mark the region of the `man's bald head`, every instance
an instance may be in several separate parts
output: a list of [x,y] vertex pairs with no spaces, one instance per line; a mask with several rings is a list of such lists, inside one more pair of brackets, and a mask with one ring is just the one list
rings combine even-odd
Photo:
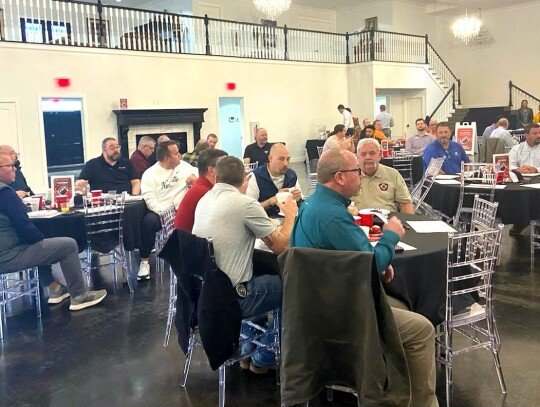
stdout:
[[6,154],[10,156],[13,162],[16,162],[18,159],[18,154],[14,148],[8,145],[0,145],[0,153]]
[[338,148],[329,150],[322,154],[319,160],[317,171],[318,179],[319,183],[335,191],[348,198],[359,192],[361,180],[359,172],[357,157],[351,152],[347,150]]
[[289,168],[290,160],[290,154],[288,150],[284,144],[280,143],[275,143],[271,148],[268,157],[268,168],[271,174],[275,176],[282,175],[286,173]]
[[339,148],[335,148],[328,150],[321,155],[318,161],[317,172],[318,183],[325,184],[332,181],[336,172],[343,168],[346,163],[346,157],[345,153],[349,151]]

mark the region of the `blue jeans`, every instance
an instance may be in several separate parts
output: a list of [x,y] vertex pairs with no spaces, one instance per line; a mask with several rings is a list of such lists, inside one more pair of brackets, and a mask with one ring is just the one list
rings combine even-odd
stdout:
[[[243,318],[248,318],[262,314],[275,309],[281,309],[282,293],[282,282],[280,277],[276,275],[263,275],[259,276],[253,276],[251,280],[247,282],[247,296],[239,301],[240,306]],[[266,367],[274,365],[275,361],[275,354],[271,351],[266,350],[257,353],[252,356],[252,360],[255,365],[261,367]],[[242,325],[242,333],[248,337],[254,336],[256,332],[253,328]],[[242,353],[252,352],[256,345],[248,343],[242,346]],[[272,336],[266,336],[260,339],[260,343],[269,344],[276,339]],[[273,329],[273,326],[268,327]]]

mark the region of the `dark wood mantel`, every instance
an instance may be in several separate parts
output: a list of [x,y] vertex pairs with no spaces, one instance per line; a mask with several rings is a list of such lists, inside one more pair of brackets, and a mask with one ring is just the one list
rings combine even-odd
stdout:
[[122,149],[122,154],[127,156],[128,152],[128,135],[129,127],[137,125],[141,126],[146,125],[179,124],[184,124],[189,123],[193,125],[193,135],[195,144],[199,141],[201,128],[204,121],[204,112],[208,110],[207,108],[186,108],[184,109],[131,109],[113,110],[117,118],[118,134],[119,139]]

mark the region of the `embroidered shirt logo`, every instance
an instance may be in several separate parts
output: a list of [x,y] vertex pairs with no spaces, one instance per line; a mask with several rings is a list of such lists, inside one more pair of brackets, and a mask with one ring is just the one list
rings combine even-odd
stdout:
[[382,191],[387,191],[389,186],[388,185],[387,183],[380,183],[379,185],[379,189]]

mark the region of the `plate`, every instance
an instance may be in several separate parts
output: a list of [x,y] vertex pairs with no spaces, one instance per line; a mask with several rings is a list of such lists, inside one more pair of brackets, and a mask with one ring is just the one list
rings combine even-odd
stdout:
[[377,213],[381,214],[385,216],[387,216],[390,214],[390,210],[385,209],[381,208],[367,208],[364,210],[367,210],[373,213]]
[[524,177],[534,177],[540,175],[540,173],[522,173],[520,174]]
[[455,179],[459,176],[458,175],[446,174],[440,174],[435,177],[435,179],[440,180],[450,180]]

